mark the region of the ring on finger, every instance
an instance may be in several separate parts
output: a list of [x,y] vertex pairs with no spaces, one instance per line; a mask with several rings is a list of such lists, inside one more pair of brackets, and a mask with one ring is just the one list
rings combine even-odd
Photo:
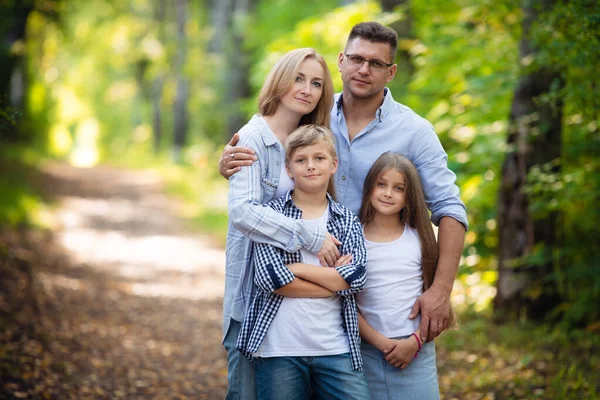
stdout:
[[231,156],[231,158],[235,160],[236,153],[232,153]]

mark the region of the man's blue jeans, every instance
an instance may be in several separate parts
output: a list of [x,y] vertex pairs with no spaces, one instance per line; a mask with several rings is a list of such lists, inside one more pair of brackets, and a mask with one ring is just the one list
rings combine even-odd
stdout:
[[300,400],[315,399],[339,400],[370,399],[366,380],[362,371],[356,371],[352,369],[351,355],[348,353],[338,355],[305,357],[282,357],[260,358],[255,360],[256,370],[256,379],[257,397],[262,400]]
[[233,319],[231,319],[229,328],[225,337],[223,344],[228,354],[228,391],[226,396],[226,400],[255,400],[255,381],[254,366],[251,361],[240,353],[236,348],[236,344],[241,328],[241,323]]

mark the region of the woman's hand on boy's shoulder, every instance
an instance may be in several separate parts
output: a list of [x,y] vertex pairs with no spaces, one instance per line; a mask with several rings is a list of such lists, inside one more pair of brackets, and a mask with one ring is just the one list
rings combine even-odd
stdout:
[[250,166],[253,162],[257,160],[254,150],[248,147],[242,147],[236,146],[240,138],[238,133],[236,133],[225,147],[218,163],[219,172],[224,178],[229,179],[231,176],[240,171],[242,166]]
[[334,267],[338,267],[346,265],[351,264],[352,260],[352,254],[346,254],[348,255],[343,255],[339,257],[334,266]]
[[340,254],[337,246],[342,244],[339,240],[330,234],[326,233],[324,242],[317,256],[320,261],[321,265],[327,267],[334,267],[336,262],[339,258]]

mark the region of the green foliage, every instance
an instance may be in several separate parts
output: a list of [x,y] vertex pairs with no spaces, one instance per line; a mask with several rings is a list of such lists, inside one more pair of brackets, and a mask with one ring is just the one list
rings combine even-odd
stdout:
[[0,95],[0,141],[4,141],[7,138],[15,137],[17,130],[17,124],[20,114],[18,110],[10,106],[5,96]]
[[[227,184],[217,176],[214,166],[223,144],[227,119],[233,108],[241,107],[248,117],[256,111],[256,97],[268,71],[282,54],[295,47],[313,47],[326,58],[337,91],[342,89],[336,62],[351,27],[357,22],[374,19],[387,24],[402,18],[400,13],[383,14],[377,1],[360,1],[339,8],[340,1],[299,2],[290,0],[258,1],[252,13],[236,17],[231,32],[213,32],[209,22],[208,2],[188,2],[187,44],[177,43],[173,3],[167,1],[167,11],[161,23],[156,16],[158,2],[147,0],[124,2],[105,0],[92,2],[60,2],[60,21],[36,11],[28,20],[29,93],[22,128],[37,135],[35,147],[47,149],[51,155],[84,164],[107,160],[121,165],[158,167],[169,184],[169,191],[186,202],[184,215],[220,233],[226,230],[223,194]],[[416,70],[412,77],[402,76],[389,84],[395,98],[432,122],[449,156],[449,166],[455,173],[467,208],[470,225],[458,279],[464,290],[465,303],[479,311],[488,307],[493,296],[498,241],[496,205],[511,100],[523,62],[528,61],[530,68],[549,65],[563,72],[566,86],[537,100],[543,101],[565,100],[563,147],[559,173],[547,166],[538,166],[530,172],[528,191],[533,216],[540,219],[554,211],[561,211],[561,248],[538,247],[526,262],[552,260],[556,266],[550,282],[557,285],[566,301],[556,312],[571,323],[589,323],[600,318],[591,305],[599,302],[600,284],[595,239],[599,234],[595,216],[599,197],[598,132],[598,36],[599,10],[595,1],[561,2],[552,10],[544,13],[532,31],[540,52],[533,60],[518,60],[522,1],[458,0],[411,0],[414,40],[407,44]],[[250,79],[253,94],[229,105],[223,85],[228,69],[227,47],[222,54],[209,51],[216,34],[230,37],[233,31],[243,33],[243,48],[251,62]],[[169,162],[176,88],[173,79],[176,49],[186,45],[187,61],[183,71],[189,86],[190,141],[181,165],[174,167]],[[155,157],[152,146],[152,86],[162,78],[162,145]],[[3,107],[0,116],[4,122],[0,129],[12,129],[15,114]],[[485,291],[476,290],[478,279],[487,282]],[[214,191],[217,197],[202,195]]]
[[541,102],[552,102],[556,99],[562,99],[564,103],[563,141],[561,158],[544,165],[535,166],[530,172],[526,189],[530,199],[530,212],[534,218],[545,218],[551,213],[559,213],[559,239],[562,243],[559,248],[547,248],[543,253],[543,262],[551,261],[554,266],[554,273],[549,278],[550,283],[558,288],[564,302],[555,310],[555,314],[572,324],[587,324],[600,320],[600,311],[594,306],[600,302],[600,264],[596,241],[600,234],[600,228],[597,222],[600,193],[600,162],[598,158],[600,147],[600,137],[598,129],[600,76],[596,70],[600,57],[600,39],[597,34],[600,29],[600,8],[596,2],[583,1],[558,3],[554,8],[543,13],[538,22],[532,29],[534,42],[539,51],[532,65],[561,71],[566,83],[563,88],[537,100]]
[[39,154],[16,145],[2,145],[0,149],[0,227],[32,226],[39,227],[48,227],[51,222],[48,210],[49,200],[44,198],[41,193],[39,174],[36,169],[37,163],[40,159]]
[[466,237],[466,257],[459,273],[469,274],[476,270],[486,270],[495,268],[497,245],[496,201],[510,104],[518,73],[517,56],[517,41],[520,16],[519,3],[512,1],[498,3],[490,1],[476,2],[467,0],[454,3],[435,0],[412,2],[415,18],[415,36],[419,39],[410,50],[417,70],[402,101],[427,118],[434,126],[449,156],[449,166],[456,174],[468,212],[470,227]]

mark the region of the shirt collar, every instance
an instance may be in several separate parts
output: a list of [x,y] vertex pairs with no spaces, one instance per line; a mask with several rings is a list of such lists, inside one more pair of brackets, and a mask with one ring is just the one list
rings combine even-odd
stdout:
[[[344,216],[344,211],[343,207],[332,198],[329,193],[326,193],[327,198],[329,203],[329,207],[330,211],[340,216]],[[284,208],[290,207],[297,208],[292,199],[291,195],[294,190],[289,190],[284,196]]]
[[[394,102],[392,95],[390,90],[386,87],[384,90],[384,100],[381,106],[377,109],[376,113],[376,117],[381,121],[385,119],[390,112],[393,106]],[[343,93],[338,93],[335,102],[336,109],[336,113],[339,117],[340,112],[342,112],[343,98]]]
[[377,111],[376,115],[382,122],[389,115],[391,110],[392,110],[394,104],[394,100],[390,89],[386,88],[384,90],[384,100],[382,104]]
[[261,121],[258,123],[263,124],[263,129],[259,129],[263,142],[266,146],[270,146],[274,145],[280,141],[274,136],[274,134],[264,119],[260,114],[256,114],[255,117],[257,121]]

